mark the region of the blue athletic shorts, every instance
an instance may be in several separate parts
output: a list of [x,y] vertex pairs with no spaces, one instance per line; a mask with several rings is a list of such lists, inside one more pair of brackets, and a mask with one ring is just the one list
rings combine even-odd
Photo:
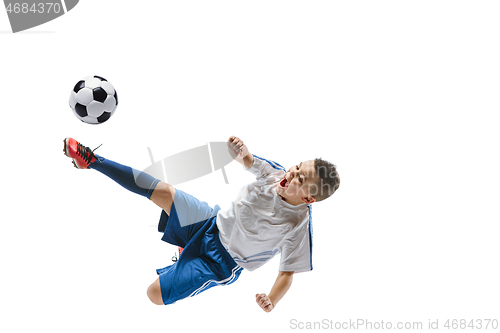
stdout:
[[219,237],[219,233],[216,223],[216,216],[221,207],[211,208],[207,203],[201,202],[192,196],[177,189],[169,217],[163,210],[160,219],[160,224],[167,223],[161,240],[183,248],[182,253],[174,264],[158,270],[163,302],[166,305],[188,297],[194,296],[214,286],[232,284],[239,276],[243,268],[237,265],[221,243]]

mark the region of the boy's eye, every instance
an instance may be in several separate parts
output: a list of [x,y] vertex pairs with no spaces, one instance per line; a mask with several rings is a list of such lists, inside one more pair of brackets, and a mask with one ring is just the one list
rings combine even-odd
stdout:
[[296,169],[299,170],[299,166],[297,165],[296,164]]
[[303,178],[299,177],[299,182],[302,183],[302,179]]

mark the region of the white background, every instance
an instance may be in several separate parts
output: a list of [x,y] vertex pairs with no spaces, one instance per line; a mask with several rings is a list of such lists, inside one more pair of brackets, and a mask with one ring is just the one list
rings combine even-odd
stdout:
[[[500,23],[500,5],[495,1],[152,1],[137,2],[84,0],[62,17],[22,33],[12,34],[6,12],[0,10],[0,108],[2,192],[0,235],[1,271],[0,280],[1,332],[190,332],[213,331],[281,332],[293,330],[289,321],[343,321],[365,319],[375,322],[422,321],[425,329],[428,320],[500,318],[499,226],[499,189]],[[168,265],[175,249],[163,242],[155,229],[160,210],[145,199],[128,192],[95,171],[74,169],[62,151],[64,137],[71,136],[92,148],[102,144],[97,153],[141,170],[150,163],[147,147],[151,147],[156,160],[213,141],[225,141],[231,134],[243,138],[251,152],[287,166],[320,156],[337,164],[341,179],[340,189],[330,200],[313,205],[314,237],[313,271],[296,275],[291,289],[271,314],[264,313],[254,302],[255,293],[269,293],[278,271],[277,258],[256,272],[243,272],[238,282],[168,306],[152,306],[146,295],[147,286],[156,279],[155,269]],[[104,125],[91,126],[77,121],[68,106],[69,93],[79,78],[95,74],[107,78],[118,91],[120,104],[114,116]],[[220,171],[178,187],[208,202],[226,207],[241,186],[253,178],[238,165],[226,166],[230,185],[225,185]]]

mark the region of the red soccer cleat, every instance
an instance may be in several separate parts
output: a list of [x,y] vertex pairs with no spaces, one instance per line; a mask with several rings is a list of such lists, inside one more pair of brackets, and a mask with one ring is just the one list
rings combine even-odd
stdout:
[[81,169],[88,169],[89,165],[97,160],[100,161],[96,157],[91,149],[81,144],[72,138],[65,138],[64,141],[64,150],[65,155],[73,159],[73,163],[76,168]]

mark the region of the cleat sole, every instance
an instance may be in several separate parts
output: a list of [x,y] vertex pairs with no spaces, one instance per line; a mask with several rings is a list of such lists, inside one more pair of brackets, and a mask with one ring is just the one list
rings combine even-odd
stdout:
[[68,146],[67,141],[69,138],[66,138],[62,141],[64,142],[64,146],[63,151],[67,157],[70,157],[68,150]]
[[[71,158],[68,151],[68,145],[67,140],[68,142],[69,138],[65,138],[63,141],[64,144],[63,151],[66,156]],[[74,159],[72,157],[72,163],[75,168],[80,169],[81,169],[76,163]]]

